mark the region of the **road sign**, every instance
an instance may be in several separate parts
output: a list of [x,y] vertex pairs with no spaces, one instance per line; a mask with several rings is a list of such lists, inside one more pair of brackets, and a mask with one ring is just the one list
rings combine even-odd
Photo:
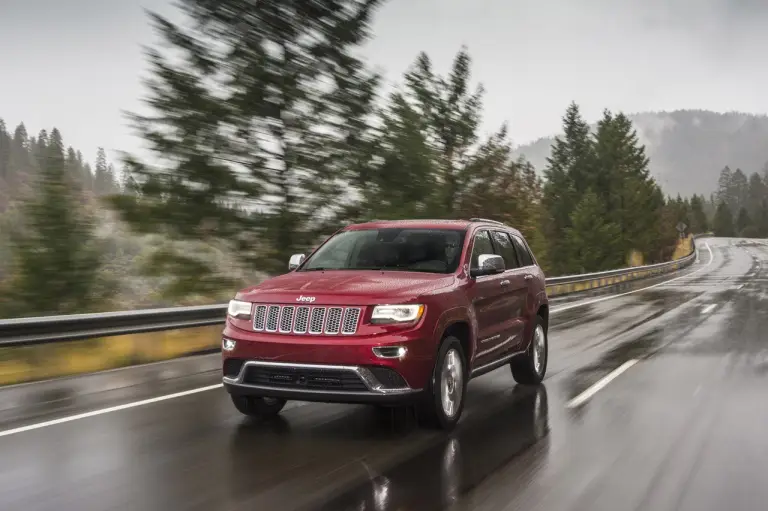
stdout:
[[687,227],[687,226],[685,223],[681,222],[679,222],[676,227],[677,230],[681,233],[685,231]]

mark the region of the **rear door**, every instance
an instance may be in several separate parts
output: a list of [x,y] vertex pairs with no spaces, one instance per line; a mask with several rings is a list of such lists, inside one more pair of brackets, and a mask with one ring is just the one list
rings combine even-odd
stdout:
[[[477,324],[477,343],[473,367],[479,367],[495,360],[498,345],[506,338],[507,318],[505,303],[507,288],[503,281],[509,280],[503,273],[493,275],[487,275],[474,278],[469,290]],[[470,264],[470,268],[477,268],[479,256],[485,254],[496,254],[492,239],[491,231],[487,229],[479,229],[473,236]]]
[[513,243],[521,266],[520,271],[526,283],[526,301],[521,311],[522,319],[528,333],[530,338],[530,328],[532,328],[529,324],[533,318],[537,294],[540,290],[541,272],[534,259],[531,251],[526,242],[519,236],[515,234],[510,234]]
[[506,269],[500,282],[504,294],[502,299],[503,317],[503,329],[504,335],[494,347],[493,358],[500,358],[519,349],[524,344],[525,316],[528,294],[528,284],[525,271],[521,267],[522,265],[512,239],[506,231],[494,230],[492,236],[496,253],[504,258]]

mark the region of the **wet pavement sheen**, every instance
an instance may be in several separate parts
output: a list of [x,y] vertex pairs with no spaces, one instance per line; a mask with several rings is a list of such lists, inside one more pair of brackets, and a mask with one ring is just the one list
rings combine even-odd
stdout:
[[[0,438],[0,510],[180,510],[354,511],[415,510],[650,510],[764,510],[768,501],[768,389],[768,244],[762,240],[700,239],[700,260],[672,283],[551,314],[549,371],[543,387],[516,386],[507,367],[470,382],[464,417],[456,431],[449,435],[417,429],[407,413],[380,413],[370,407],[291,403],[276,421],[261,422],[241,417],[219,389]],[[566,403],[631,358],[640,361],[578,408],[567,408]],[[91,409],[74,403],[72,410],[51,411],[51,417]],[[712,248],[712,263],[704,243]]]

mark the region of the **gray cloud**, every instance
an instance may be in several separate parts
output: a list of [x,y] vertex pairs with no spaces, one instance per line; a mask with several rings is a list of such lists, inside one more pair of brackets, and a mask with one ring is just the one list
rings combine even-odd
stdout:
[[[768,2],[751,0],[390,0],[381,10],[374,26],[376,38],[364,49],[373,63],[384,71],[389,82],[397,81],[418,52],[425,49],[444,71],[461,45],[467,44],[474,58],[474,77],[486,85],[486,130],[509,120],[511,135],[519,144],[557,131],[563,111],[572,99],[580,103],[590,121],[598,117],[603,107],[630,112],[684,108],[768,112],[768,99],[763,90],[768,71],[763,64]],[[0,114],[11,124],[25,119],[33,130],[57,124],[69,142],[93,153],[97,144],[113,149],[137,147],[119,111],[138,108],[141,91],[139,76],[145,68],[139,46],[153,39],[142,10],[145,6],[171,13],[170,0],[3,0],[0,6],[0,62],[3,75]]]

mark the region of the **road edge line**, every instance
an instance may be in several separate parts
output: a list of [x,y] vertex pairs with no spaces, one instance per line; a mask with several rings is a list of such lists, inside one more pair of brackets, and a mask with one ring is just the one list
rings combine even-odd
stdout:
[[224,386],[220,383],[218,384],[201,387],[189,390],[128,403],[69,416],[19,427],[3,431],[0,431],[0,437],[3,437],[56,425],[105,414],[146,405],[217,389]]

